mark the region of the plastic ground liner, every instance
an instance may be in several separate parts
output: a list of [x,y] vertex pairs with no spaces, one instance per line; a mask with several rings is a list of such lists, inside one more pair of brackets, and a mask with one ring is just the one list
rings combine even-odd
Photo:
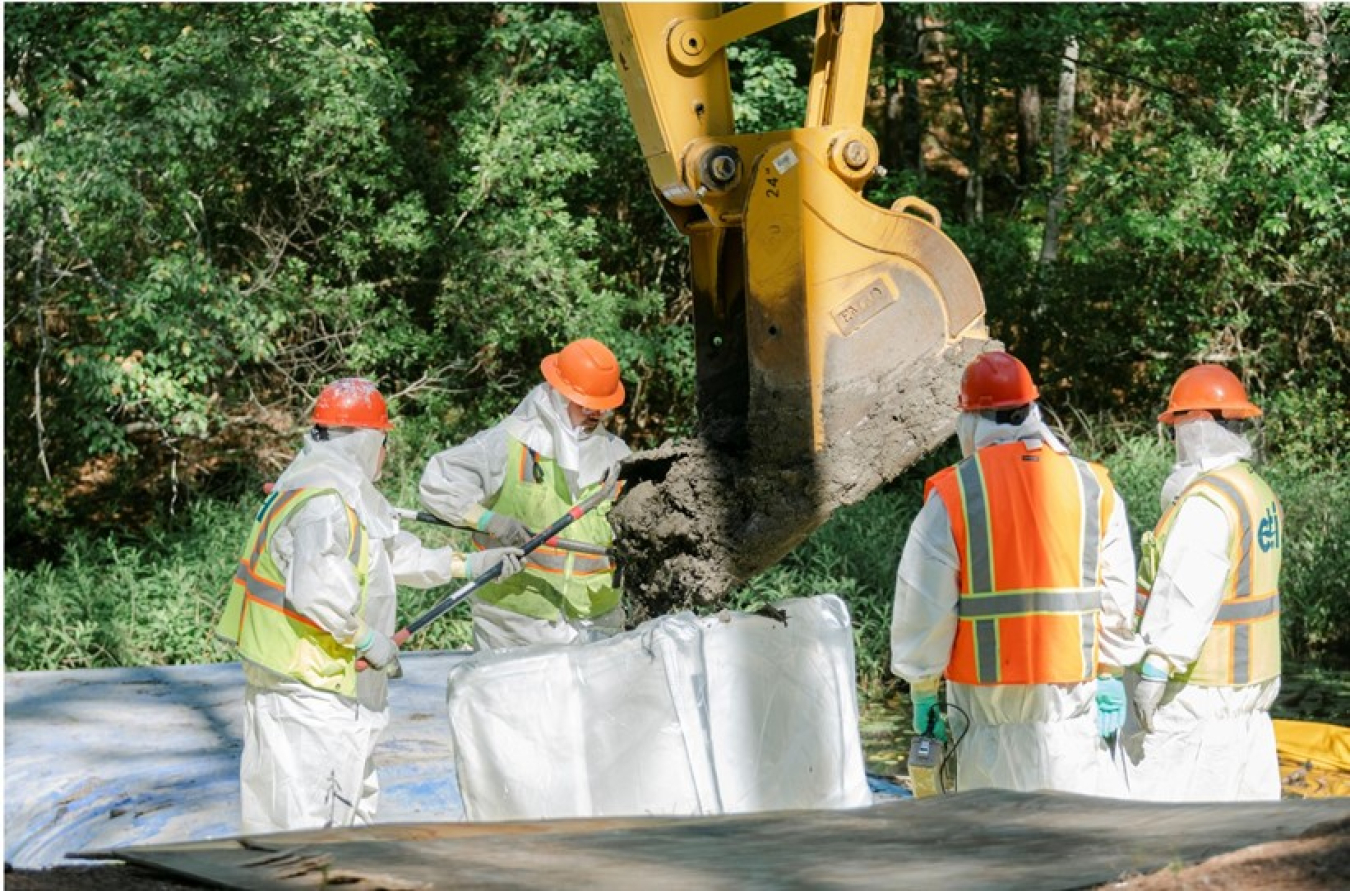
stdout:
[[[232,836],[239,832],[238,775],[242,725],[243,675],[238,663],[193,666],[11,673],[5,675],[5,861],[19,869],[69,865],[66,855],[77,850]],[[392,683],[390,726],[377,750],[383,795],[378,822],[462,820],[465,815],[455,779],[445,705],[447,675],[468,652],[427,652],[402,655],[405,677]]]

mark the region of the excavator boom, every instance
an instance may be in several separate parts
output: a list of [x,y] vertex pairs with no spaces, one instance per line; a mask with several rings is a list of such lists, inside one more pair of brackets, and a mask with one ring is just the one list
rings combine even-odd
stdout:
[[[960,371],[986,342],[983,295],[969,262],[942,230],[939,212],[917,197],[902,198],[886,209],[863,198],[864,186],[880,172],[878,143],[863,124],[872,42],[883,12],[877,3],[750,3],[723,14],[719,3],[620,3],[599,6],[657,199],[691,246],[700,438],[637,455],[628,467],[629,492],[613,514],[627,587],[641,614],[718,601],[729,589],[777,561],[837,509],[893,478],[952,432]],[[726,49],[732,42],[812,10],[817,10],[815,48],[803,127],[763,133],[736,133]]]

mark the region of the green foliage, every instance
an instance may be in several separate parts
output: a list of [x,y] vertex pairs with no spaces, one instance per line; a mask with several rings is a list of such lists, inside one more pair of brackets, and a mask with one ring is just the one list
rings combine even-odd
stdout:
[[[1101,380],[1103,359],[1109,370],[1105,388],[1075,394],[1077,403],[1088,410],[1116,407],[1137,391],[1163,393],[1178,371],[1197,360],[1232,364],[1256,394],[1321,385],[1344,396],[1350,391],[1345,332],[1329,320],[1346,317],[1346,203],[1350,198],[1347,125],[1343,115],[1314,121],[1290,101],[1290,92],[1318,93],[1298,7],[1157,8],[1144,14],[1143,25],[1160,16],[1171,30],[1136,36],[1130,61],[1152,82],[1177,85],[1170,92],[1150,94],[1150,109],[1135,126],[1114,128],[1108,146],[1077,164],[1072,232],[1065,238],[1064,266],[1022,283],[1020,300],[1003,315],[1019,332],[1013,346],[1045,360],[1056,381]],[[1215,53],[1215,45],[1244,46],[1245,52]]]
[[[33,666],[205,658],[202,639],[174,630],[172,649],[154,650],[92,580],[138,578],[157,594],[136,604],[179,624],[196,601],[169,591],[213,577],[237,546],[216,540],[203,515],[241,524],[261,480],[285,466],[319,387],[345,373],[377,378],[399,418],[386,485],[396,503],[412,507],[425,458],[501,417],[538,379],[538,360],[574,336],[600,336],[620,355],[629,396],[615,427],[638,448],[693,431],[695,376],[687,247],[651,195],[647,172],[594,6],[538,4],[25,4],[6,6],[5,512],[10,628],[32,629],[38,608],[53,629],[7,645],[14,664]],[[1344,646],[1345,614],[1333,586],[1346,575],[1344,470],[1350,398],[1350,266],[1345,263],[1350,182],[1342,5],[1320,7],[1328,43],[1314,41],[1300,4],[890,5],[884,14],[917,42],[878,64],[866,120],[891,127],[901,79],[917,89],[912,130],[924,150],[871,190],[879,204],[911,192],[937,205],[984,285],[990,329],[1035,370],[1047,405],[1073,424],[1080,449],[1106,461],[1126,498],[1136,534],[1156,520],[1157,489],[1171,456],[1150,425],[1178,371],[1197,360],[1229,363],[1266,410],[1263,449],[1288,513],[1289,652],[1316,658]],[[843,512],[744,593],[745,601],[834,589],[850,601],[865,675],[883,676],[893,570],[923,474],[920,470]],[[729,48],[736,122],[746,132],[800,124],[815,23],[805,16]],[[1081,50],[1059,260],[1039,260],[1051,182],[1046,161],[1063,44],[1072,35]],[[1019,168],[1018,91],[1038,89],[1043,109],[1029,176]],[[429,631],[427,642],[468,640],[454,619]]]
[[1281,583],[1282,628],[1286,656],[1298,661],[1345,666],[1350,648],[1350,604],[1345,595],[1345,579],[1350,577],[1350,549],[1346,544],[1350,535],[1350,482],[1343,468],[1327,467],[1322,459],[1303,464],[1294,462],[1271,465],[1262,471],[1280,499],[1285,513],[1283,560]]
[[762,43],[750,43],[728,47],[727,56],[733,82],[733,105],[737,130],[741,132],[760,132],[789,129],[802,126],[805,119],[806,105],[806,91],[799,79],[794,60]]
[[1142,534],[1153,529],[1161,515],[1160,493],[1162,484],[1175,462],[1175,449],[1172,443],[1163,438],[1159,432],[1137,433],[1112,431],[1107,434],[1109,442],[1103,444],[1106,453],[1084,450],[1084,456],[1102,462],[1108,470],[1112,481],[1126,506],[1133,541],[1136,547]]
[[105,498],[180,499],[180,468],[207,472],[244,429],[275,435],[257,405],[274,399],[304,402],[335,373],[416,366],[427,336],[409,327],[407,312],[383,293],[380,278],[427,249],[425,208],[404,177],[385,137],[387,122],[402,114],[408,93],[374,40],[368,18],[354,6],[58,6],[18,6],[7,20],[6,51],[14,94],[26,109],[6,127],[7,319],[6,377],[28,385],[6,388],[6,417],[40,424],[6,453],[7,516],[22,532],[51,536],[50,523],[90,508],[68,504],[95,471],[107,478]]
[[[627,410],[636,416],[651,410],[646,402],[656,396],[662,416],[675,391],[688,386],[689,332],[682,351],[657,330],[670,333],[664,291],[676,289],[680,265],[669,261],[679,250],[673,233],[646,192],[636,196],[631,186],[646,179],[597,17],[589,8],[514,5],[501,8],[481,40],[482,49],[456,85],[465,105],[455,118],[456,137],[442,155],[450,191],[443,221],[445,267],[432,312],[441,342],[454,354],[474,357],[470,383],[479,390],[464,408],[471,423],[487,424],[512,406],[538,379],[538,360],[572,338],[591,335],[609,343],[639,386]],[[597,142],[597,133],[619,137]]]
[[71,536],[61,565],[44,562],[29,570],[5,569],[5,660],[9,670],[42,670],[198,663],[233,658],[211,636],[253,514],[247,506],[205,501],[193,506],[184,529],[171,535],[150,530],[134,545],[80,532]]

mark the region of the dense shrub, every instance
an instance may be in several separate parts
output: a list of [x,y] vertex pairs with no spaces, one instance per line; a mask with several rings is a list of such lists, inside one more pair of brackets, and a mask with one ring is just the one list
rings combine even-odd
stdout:
[[[5,570],[6,663],[11,670],[21,670],[191,663],[235,658],[210,635],[257,501],[251,498],[237,503],[203,500],[192,507],[174,533],[149,530],[135,543],[77,533],[69,540],[67,560],[59,565],[44,563],[31,570]],[[900,478],[857,504],[842,509],[784,560],[744,586],[731,605],[748,611],[784,598],[833,593],[845,600],[853,619],[860,683],[870,692],[889,685],[889,631],[896,567],[928,474],[959,457],[951,442]],[[1294,458],[1268,461],[1261,469],[1282,499],[1286,514],[1283,591],[1285,655],[1304,663],[1341,664],[1350,650],[1350,598],[1345,597],[1344,579],[1350,578],[1350,481],[1338,466],[1308,461],[1307,453],[1295,449]],[[1154,431],[1134,431],[1102,421],[1076,431],[1073,441],[1083,455],[1104,461],[1127,504],[1135,540],[1159,518],[1158,492],[1172,462],[1172,446]],[[437,447],[438,431],[414,424],[396,432],[382,489],[397,506],[417,508],[417,485],[425,458]],[[467,610],[461,608],[428,627],[410,646],[421,649],[467,647],[470,637]],[[418,591],[400,590],[400,615],[406,623],[453,589]],[[432,546],[466,544],[461,532],[411,522],[404,525]]]
[[[656,202],[594,5],[488,4],[11,4],[5,20],[5,470],[7,659],[13,668],[221,658],[206,633],[262,478],[285,466],[310,400],[331,376],[358,373],[379,379],[401,420],[386,490],[410,507],[424,459],[501,415],[536,382],[540,357],[569,338],[590,334],[612,341],[630,391],[618,430],[640,448],[693,430],[695,377],[687,248]],[[1111,466],[1138,534],[1157,520],[1157,489],[1171,458],[1150,424],[1174,375],[1197,360],[1229,363],[1265,407],[1265,468],[1287,506],[1286,625],[1289,654],[1310,660],[1347,652],[1346,443],[1350,441],[1346,239],[1350,190],[1343,54],[1336,49],[1348,7],[1331,4],[940,5],[885,10],[865,115],[891,172],[868,187],[880,205],[911,191],[935,204],[983,283],[992,333],[1029,362],[1080,451]],[[892,577],[925,470],[918,469],[830,521],[780,565],[748,585],[739,603],[833,589],[851,603],[864,676],[884,679]],[[747,130],[796,125],[804,102],[814,24],[807,17],[730,49],[736,119]],[[1081,67],[1066,165],[1053,180],[1046,157],[1065,38],[1079,39]],[[1056,261],[1041,257],[1049,194],[1066,185]],[[1020,97],[1037,94],[1046,110],[1037,133],[1019,134]],[[422,645],[463,643],[462,619],[435,624]],[[407,594],[409,616],[437,594]]]

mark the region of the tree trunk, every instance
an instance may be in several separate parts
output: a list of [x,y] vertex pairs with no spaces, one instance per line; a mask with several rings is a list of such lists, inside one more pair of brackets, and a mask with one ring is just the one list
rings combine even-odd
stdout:
[[919,73],[922,69],[925,38],[922,15],[899,14],[885,19],[881,44],[884,59],[901,69],[895,81],[886,85],[886,103],[880,153],[884,161],[896,164],[910,173],[921,183],[925,177],[922,139],[924,131],[924,123],[919,98]]
[[967,67],[959,71],[955,88],[969,133],[970,145],[966,163],[968,174],[965,185],[964,217],[967,222],[980,222],[983,218],[983,124],[986,102],[982,65],[968,57],[966,61]]
[[1052,146],[1052,193],[1047,206],[1046,223],[1040,258],[1042,264],[1051,264],[1057,259],[1061,219],[1066,202],[1067,184],[1067,159],[1076,93],[1076,73],[1078,58],[1078,42],[1075,36],[1065,40],[1056,107]]
[[1034,83],[1021,86],[1017,93],[1017,138],[1018,182],[1024,189],[1038,181],[1040,175],[1038,157],[1040,147],[1041,101],[1039,86]]
[[1329,108],[1328,41],[1327,26],[1322,11],[1324,6],[1323,2],[1306,2],[1301,4],[1304,21],[1308,29],[1307,41],[1311,68],[1309,91],[1311,99],[1301,119],[1305,129],[1311,130],[1325,119]]

